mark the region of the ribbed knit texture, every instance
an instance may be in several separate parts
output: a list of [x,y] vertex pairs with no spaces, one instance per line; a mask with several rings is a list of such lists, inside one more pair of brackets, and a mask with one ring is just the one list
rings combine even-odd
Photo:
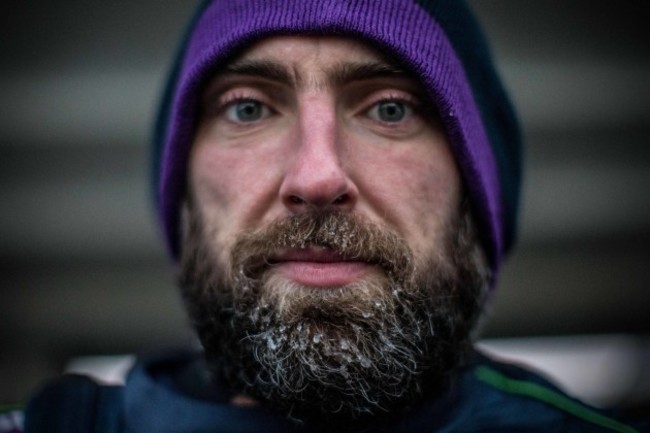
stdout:
[[492,271],[496,275],[502,258],[514,235],[519,181],[519,136],[515,118],[492,66],[487,48],[475,21],[462,0],[430,0],[417,3],[411,0],[218,0],[205,3],[194,22],[171,77],[157,126],[156,145],[159,164],[156,169],[159,211],[172,255],[177,258],[180,249],[179,218],[180,203],[186,190],[187,162],[196,120],[200,92],[207,79],[228,59],[253,42],[267,36],[281,34],[330,34],[356,37],[393,54],[417,75],[440,114],[454,155],[468,191]]

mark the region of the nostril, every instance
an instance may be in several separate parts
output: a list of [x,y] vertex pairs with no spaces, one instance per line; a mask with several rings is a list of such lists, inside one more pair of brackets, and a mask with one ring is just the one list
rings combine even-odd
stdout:
[[325,202],[314,202],[308,201],[304,199],[298,195],[290,195],[287,200],[291,205],[301,205],[309,204],[318,207],[322,206],[335,205],[344,205],[348,203],[351,199],[350,195],[346,193],[347,194],[342,194],[334,198],[333,200]]
[[295,195],[293,195],[289,197],[289,201],[293,204],[304,204],[305,202],[303,199]]

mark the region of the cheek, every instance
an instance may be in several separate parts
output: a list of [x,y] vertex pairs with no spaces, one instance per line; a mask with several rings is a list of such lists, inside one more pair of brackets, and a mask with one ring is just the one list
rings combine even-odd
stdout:
[[239,215],[240,203],[264,201],[263,197],[273,185],[274,174],[278,172],[279,155],[283,155],[281,147],[283,142],[280,138],[283,132],[282,124],[275,123],[262,130],[240,136],[221,134],[215,126],[208,122],[199,129],[190,157],[190,186],[198,202],[210,207],[215,211],[219,209],[223,212],[234,212],[238,220],[246,215]]
[[385,152],[371,152],[363,156],[367,163],[367,169],[359,173],[365,196],[376,214],[398,230],[409,242],[416,251],[427,251],[433,245],[439,244],[442,236],[451,219],[455,216],[460,202],[461,190],[461,180],[453,158],[445,147],[433,147],[429,144]]
[[210,214],[218,211],[223,213],[232,208],[237,196],[237,189],[244,188],[240,183],[238,188],[235,187],[245,171],[236,157],[228,152],[218,151],[208,145],[196,147],[191,156],[190,167],[190,187],[196,204],[206,209]]
[[413,204],[422,232],[423,237],[437,239],[449,224],[450,220],[456,213],[460,199],[460,181],[454,165],[453,170],[444,164],[434,163],[423,166],[419,182],[416,187],[419,193],[417,203]]
[[[273,189],[277,183],[272,157],[261,152],[256,152],[232,148],[221,148],[209,145],[197,145],[191,156],[190,165],[190,186],[196,207],[202,214],[204,221],[216,244],[227,249],[228,244],[236,234],[251,224],[260,220],[275,196]],[[266,161],[265,168],[260,170],[260,161]]]
[[[234,173],[229,173],[227,159],[216,157],[212,151],[196,146],[191,155],[190,164],[189,187],[195,210],[200,213],[201,219],[204,225],[205,235],[210,238],[209,244],[221,247],[216,252],[219,256],[224,245],[227,233],[231,231],[230,223],[234,219],[229,215],[232,211],[235,196],[227,180]],[[222,264],[225,257],[220,257]]]

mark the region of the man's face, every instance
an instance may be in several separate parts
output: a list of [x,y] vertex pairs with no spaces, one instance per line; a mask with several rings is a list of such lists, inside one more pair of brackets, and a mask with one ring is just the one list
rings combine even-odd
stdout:
[[[457,215],[461,193],[460,177],[443,131],[418,84],[365,45],[348,39],[308,37],[274,37],[257,44],[237,59],[208,86],[203,99],[203,114],[193,146],[190,163],[190,185],[197,207],[208,226],[214,228],[212,241],[219,246],[220,261],[226,262],[234,238],[244,230],[263,228],[272,221],[312,209],[338,209],[358,215],[393,230],[405,239],[418,259],[440,248],[446,228]],[[281,259],[271,272],[315,288],[349,283],[377,270],[363,263],[323,263],[315,251],[309,251],[296,260],[289,251],[287,261]]]
[[183,251],[182,290],[214,371],[239,390],[298,414],[322,411],[356,416],[408,405],[425,392],[423,378],[432,374],[437,385],[463,349],[480,304],[479,294],[484,278],[467,208],[461,205],[461,180],[441,125],[417,82],[386,57],[358,42],[340,37],[280,37],[264,39],[236,58],[207,85],[202,98],[201,115],[190,158],[188,211],[189,227]]

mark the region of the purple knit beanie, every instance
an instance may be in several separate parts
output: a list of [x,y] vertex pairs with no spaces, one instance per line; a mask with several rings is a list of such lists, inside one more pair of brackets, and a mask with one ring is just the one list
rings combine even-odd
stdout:
[[465,184],[494,279],[504,255],[510,247],[515,235],[521,168],[521,142],[516,118],[492,64],[487,46],[478,25],[463,0],[214,0],[204,2],[197,13],[183,43],[170,77],[156,126],[155,143],[155,182],[159,214],[172,256],[178,258],[180,250],[179,214],[186,187],[188,157],[195,129],[200,94],[207,79],[228,59],[259,39],[273,35],[304,34],[350,36],[363,40],[392,54],[419,78],[438,111]]

